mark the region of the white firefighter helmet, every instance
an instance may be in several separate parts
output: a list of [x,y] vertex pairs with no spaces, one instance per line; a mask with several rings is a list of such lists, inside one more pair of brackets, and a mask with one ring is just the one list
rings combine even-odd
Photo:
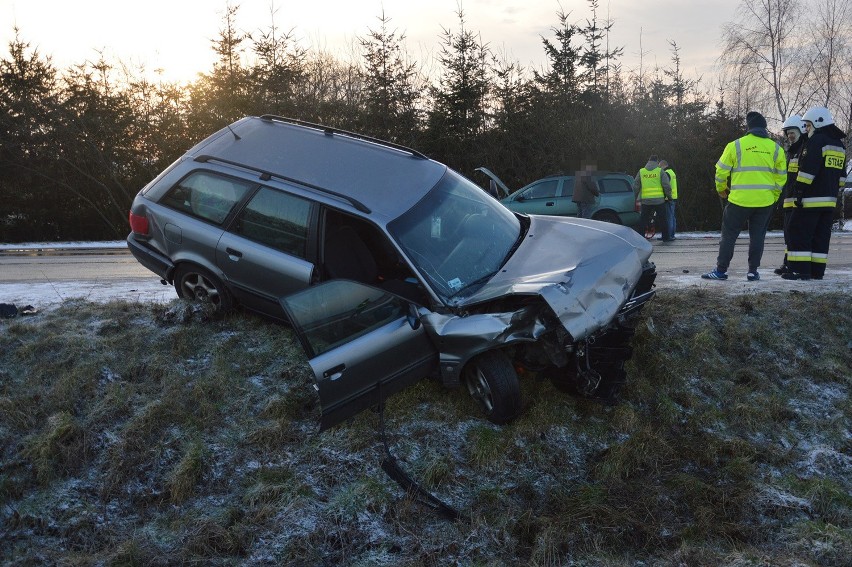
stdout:
[[804,133],[805,131],[804,123],[802,117],[797,114],[793,114],[784,121],[782,125],[782,131],[786,131],[788,129],[794,128],[798,129],[800,133]]
[[833,118],[829,110],[825,107],[812,107],[806,112],[802,118],[806,122],[811,122],[814,128],[820,128],[834,124]]

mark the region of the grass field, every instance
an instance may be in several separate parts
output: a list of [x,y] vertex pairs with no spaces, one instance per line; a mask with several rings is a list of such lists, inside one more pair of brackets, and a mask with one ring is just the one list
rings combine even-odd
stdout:
[[770,293],[720,297],[695,289],[659,292],[638,323],[623,401],[613,408],[566,396],[533,375],[523,376],[524,414],[509,426],[498,427],[481,418],[468,394],[426,380],[389,400],[385,410],[388,443],[407,473],[461,515],[452,522],[404,491],[379,468],[384,452],[372,411],[320,435],[317,431],[318,410],[309,370],[298,343],[288,329],[241,313],[217,321],[178,299],[166,305],[73,302],[34,316],[0,321],[0,559],[10,565],[538,565],[852,565],[852,311],[848,294]]

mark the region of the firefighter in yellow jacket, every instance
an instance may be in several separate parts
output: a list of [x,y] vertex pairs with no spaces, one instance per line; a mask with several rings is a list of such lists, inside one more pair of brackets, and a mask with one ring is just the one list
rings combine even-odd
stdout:
[[812,107],[802,117],[808,132],[808,137],[798,163],[799,167],[794,190],[794,208],[790,218],[788,242],[787,262],[791,271],[781,274],[784,279],[797,280],[822,279],[827,265],[833,215],[840,188],[846,184],[846,148],[842,140],[847,136],[836,126],[829,110],[825,107]]
[[763,255],[765,235],[774,208],[786,180],[786,156],[784,151],[769,135],[765,118],[759,112],[749,112],[746,117],[747,135],[727,144],[716,166],[715,185],[719,196],[727,201],[723,214],[720,243],[716,269],[702,275],[703,279],[720,280],[728,279],[727,271],[734,252],[736,241],[744,225],[748,222],[749,236],[748,269],[746,278],[749,282],[761,279],[758,270]]

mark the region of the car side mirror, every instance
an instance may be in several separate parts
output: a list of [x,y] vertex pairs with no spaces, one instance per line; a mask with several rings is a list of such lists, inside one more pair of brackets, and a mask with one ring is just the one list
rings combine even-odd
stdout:
[[406,320],[413,330],[420,329],[421,323],[417,309],[414,303],[408,303],[408,308],[406,316]]

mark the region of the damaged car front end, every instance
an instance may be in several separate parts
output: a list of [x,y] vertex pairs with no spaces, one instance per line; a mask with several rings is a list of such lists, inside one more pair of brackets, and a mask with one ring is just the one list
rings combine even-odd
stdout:
[[440,346],[440,378],[445,385],[453,387],[464,381],[473,396],[490,398],[480,401],[491,419],[497,422],[509,421],[520,409],[513,385],[505,386],[506,379],[492,380],[488,373],[478,370],[478,357],[488,357],[488,366],[495,366],[495,348],[505,355],[504,367],[543,374],[560,390],[614,402],[624,381],[624,362],[631,357],[632,318],[654,294],[655,267],[648,260],[652,247],[632,230],[590,221],[531,216],[521,245],[495,276],[469,296],[456,298],[452,312],[426,314],[422,319],[430,335]]
[[[328,353],[312,361],[323,408],[323,427],[328,427],[386,398],[427,373],[448,387],[466,386],[491,422],[506,423],[522,412],[519,375],[533,372],[549,378],[559,390],[614,402],[625,379],[624,364],[631,356],[632,318],[654,294],[655,267],[649,260],[653,247],[632,229],[591,220],[515,214],[507,210],[461,176],[449,170],[436,187],[407,212],[387,224],[387,232],[430,300],[414,302],[399,298],[391,328],[374,329],[377,349],[360,333],[348,360]],[[377,297],[362,300],[363,292],[338,289],[333,297],[352,296],[351,303],[342,309],[350,318],[364,306],[388,302]],[[381,361],[381,371],[371,367],[366,378],[357,378],[355,357],[366,367],[371,356]],[[298,330],[302,329],[300,311],[290,298],[281,301]]]

